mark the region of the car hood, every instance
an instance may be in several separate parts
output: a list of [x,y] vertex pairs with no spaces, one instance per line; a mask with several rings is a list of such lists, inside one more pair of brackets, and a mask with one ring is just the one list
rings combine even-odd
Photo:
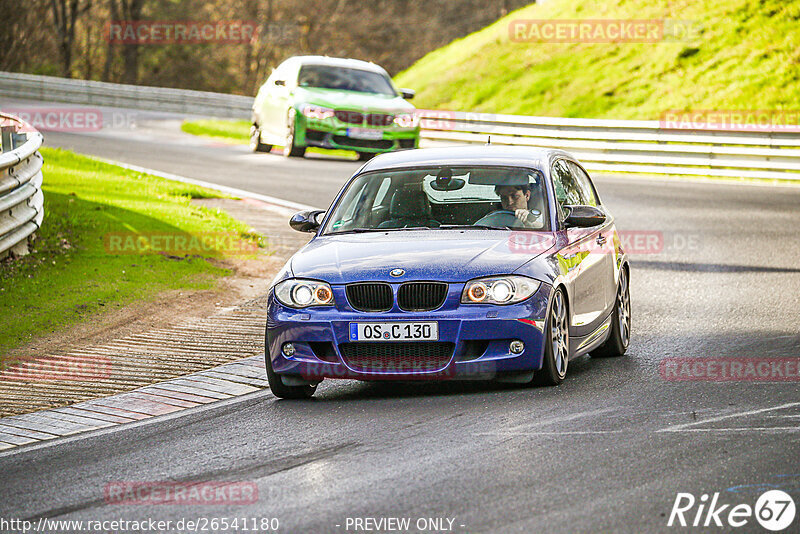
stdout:
[[[322,280],[332,284],[341,284],[359,281],[376,281],[399,282],[410,280],[438,280],[450,282],[463,282],[476,277],[512,273],[553,246],[556,240],[551,233],[472,230],[463,231],[430,230],[426,231],[404,231],[323,236],[314,239],[292,257],[291,268],[294,276]],[[390,271],[400,268],[406,272],[400,277],[390,277]]]
[[412,112],[416,108],[399,96],[395,96],[330,89],[298,87],[295,91],[294,97],[297,104],[308,103],[336,109],[394,113],[401,112]]

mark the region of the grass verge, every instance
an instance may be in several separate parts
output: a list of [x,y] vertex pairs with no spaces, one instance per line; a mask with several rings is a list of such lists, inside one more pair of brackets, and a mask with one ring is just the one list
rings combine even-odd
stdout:
[[249,142],[249,131],[250,125],[249,121],[241,120],[203,119],[204,120],[183,121],[180,129],[186,133],[216,139],[225,142],[240,144],[245,144]]
[[[620,119],[659,119],[666,110],[799,110],[800,106],[800,0],[734,0],[653,2],[649,0],[554,0],[537,3],[514,12],[486,28],[432,52],[396,77],[396,85],[417,89],[416,106],[423,108],[545,116]],[[515,20],[551,21],[555,19],[568,20],[664,20],[667,28],[677,21],[689,31],[675,39],[648,43],[618,42],[533,42],[513,33]]]
[[230,274],[216,259],[221,259],[235,247],[243,245],[251,251],[258,246],[258,238],[249,227],[220,211],[192,204],[191,199],[227,196],[215,191],[131,171],[64,150],[43,148],[44,172],[45,216],[30,255],[2,262],[0,270],[0,364],[7,364],[3,356],[13,348],[29,342],[41,335],[59,331],[109,309],[121,307],[135,300],[148,300],[167,290],[193,290],[214,288],[219,277]]

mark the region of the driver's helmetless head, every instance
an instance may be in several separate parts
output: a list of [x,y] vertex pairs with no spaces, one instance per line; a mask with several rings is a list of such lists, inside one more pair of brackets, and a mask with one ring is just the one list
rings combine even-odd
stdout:
[[513,211],[519,209],[527,209],[529,200],[531,195],[530,189],[524,185],[510,185],[505,186],[499,186],[495,187],[495,192],[500,196],[502,207],[503,209]]

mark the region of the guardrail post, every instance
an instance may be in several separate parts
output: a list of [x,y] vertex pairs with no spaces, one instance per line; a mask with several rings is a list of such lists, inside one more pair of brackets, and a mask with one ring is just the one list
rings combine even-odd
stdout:
[[27,134],[23,132],[24,133],[18,133],[12,132],[11,136],[11,140],[12,148],[13,149],[19,148],[27,142]]
[[14,126],[2,126],[0,129],[0,147],[2,152],[11,152],[14,148],[12,138],[14,131]]

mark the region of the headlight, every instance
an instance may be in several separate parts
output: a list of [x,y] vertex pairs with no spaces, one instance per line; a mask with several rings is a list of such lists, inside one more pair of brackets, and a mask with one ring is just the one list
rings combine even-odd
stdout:
[[312,119],[323,120],[330,118],[334,116],[334,110],[329,108],[313,105],[307,104],[302,107],[302,111],[303,115],[307,117]]
[[334,302],[332,290],[329,284],[319,281],[299,279],[289,279],[278,283],[275,287],[275,296],[280,303],[286,306],[294,308],[304,308],[312,306],[332,306]]
[[405,128],[409,128],[416,127],[419,123],[419,116],[415,113],[408,114],[401,114],[397,115],[394,119],[394,123],[399,126]]
[[524,276],[514,275],[481,278],[469,281],[462,292],[461,303],[466,304],[489,304],[502,305],[518,303],[530,297],[540,286],[540,282]]

